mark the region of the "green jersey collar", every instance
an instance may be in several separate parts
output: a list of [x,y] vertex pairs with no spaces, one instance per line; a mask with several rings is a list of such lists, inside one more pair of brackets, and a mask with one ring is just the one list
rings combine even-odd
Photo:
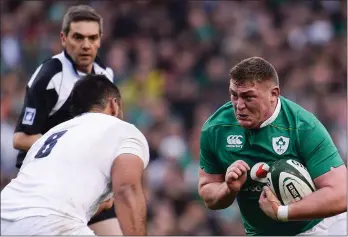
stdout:
[[278,98],[278,102],[274,112],[271,117],[270,117],[266,120],[260,125],[260,128],[262,128],[270,124],[276,119],[280,112],[281,108],[281,103],[280,98]]

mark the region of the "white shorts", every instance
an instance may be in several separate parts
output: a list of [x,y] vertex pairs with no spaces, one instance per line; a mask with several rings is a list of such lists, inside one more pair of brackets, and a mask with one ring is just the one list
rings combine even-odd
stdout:
[[95,235],[93,231],[85,224],[82,222],[54,215],[50,215],[48,216],[36,216],[24,218],[20,220],[16,221],[8,221],[1,218],[1,235]]
[[347,236],[347,212],[341,214],[327,218],[324,219],[311,229],[307,231],[300,234],[298,235],[303,236],[330,235],[342,235]]

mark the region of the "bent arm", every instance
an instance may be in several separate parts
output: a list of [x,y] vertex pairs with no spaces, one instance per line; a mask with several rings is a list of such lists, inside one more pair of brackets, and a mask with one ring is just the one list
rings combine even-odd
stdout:
[[49,115],[52,109],[58,100],[58,94],[54,87],[53,78],[61,79],[61,75],[62,65],[58,59],[53,59],[44,63],[37,68],[26,87],[26,93],[20,115],[17,122],[13,142],[14,148],[24,151],[28,151],[33,144],[38,140],[47,129],[46,126]]
[[347,171],[345,166],[343,165],[336,168],[333,168],[328,172],[314,179],[314,182],[318,190],[307,196],[300,201],[293,203],[288,206],[288,220],[307,220],[320,218],[324,218],[340,214],[347,211],[347,202],[346,204],[347,196]]
[[146,235],[146,204],[145,197],[142,186],[142,179],[144,164],[142,160],[138,156],[131,154],[121,154],[114,160],[112,167],[112,180],[115,206],[115,210],[118,217],[123,234],[132,236],[141,235]]
[[24,151],[28,151],[33,144],[43,135],[39,133],[40,134],[29,135],[23,132],[15,132],[13,139],[13,147],[16,149]]
[[200,169],[199,172],[199,185],[198,190],[200,195],[204,202],[206,207],[213,210],[223,209],[229,207],[234,201],[238,193],[231,192],[227,186],[225,179],[225,174],[210,174],[205,172],[204,170]]

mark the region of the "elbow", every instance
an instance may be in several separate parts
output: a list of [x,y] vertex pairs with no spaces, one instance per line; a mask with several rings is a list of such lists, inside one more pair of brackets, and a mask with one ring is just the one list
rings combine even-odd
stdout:
[[336,214],[339,214],[347,211],[347,194],[344,188],[343,190],[341,190],[339,195],[337,195],[337,211],[338,213]]
[[211,210],[215,210],[222,209],[218,207],[214,201],[215,200],[208,199],[204,197],[204,194],[203,196],[200,192],[199,194],[204,203],[205,207]]
[[328,205],[327,206],[330,210],[331,216],[340,214],[347,211],[347,199],[346,188],[342,187],[331,187],[329,190],[329,195],[327,195],[328,199],[327,200]]
[[138,193],[141,188],[140,185],[134,184],[123,184],[121,185],[115,189],[114,194],[115,199],[129,200],[130,199],[136,195],[136,193]]
[[199,185],[198,190],[199,195],[203,201],[206,208],[210,209],[211,210],[216,210],[221,209],[217,207],[216,202],[214,202],[214,200],[210,197],[204,194],[206,193],[203,188],[203,185]]
[[204,201],[205,207],[211,210],[217,210],[222,209],[220,208],[216,205],[215,205],[212,203],[208,203]]
[[21,149],[22,147],[22,137],[20,133],[14,133],[13,142],[13,147],[16,149]]

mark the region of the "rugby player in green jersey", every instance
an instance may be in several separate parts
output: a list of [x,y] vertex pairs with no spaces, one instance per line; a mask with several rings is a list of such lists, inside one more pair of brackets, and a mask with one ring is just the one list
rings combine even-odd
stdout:
[[[230,92],[231,100],[216,111],[206,122],[202,127],[199,184],[199,193],[204,201],[207,208],[215,210],[229,207],[236,199],[238,203],[242,217],[243,224],[247,235],[310,235],[335,234],[346,235],[347,195],[346,168],[328,132],[315,116],[298,105],[281,96],[277,72],[271,64],[259,57],[254,57],[243,60],[230,70]],[[267,186],[263,167],[269,167],[277,159],[294,159],[305,165],[313,180],[317,190],[299,201],[283,207],[277,198]]]

